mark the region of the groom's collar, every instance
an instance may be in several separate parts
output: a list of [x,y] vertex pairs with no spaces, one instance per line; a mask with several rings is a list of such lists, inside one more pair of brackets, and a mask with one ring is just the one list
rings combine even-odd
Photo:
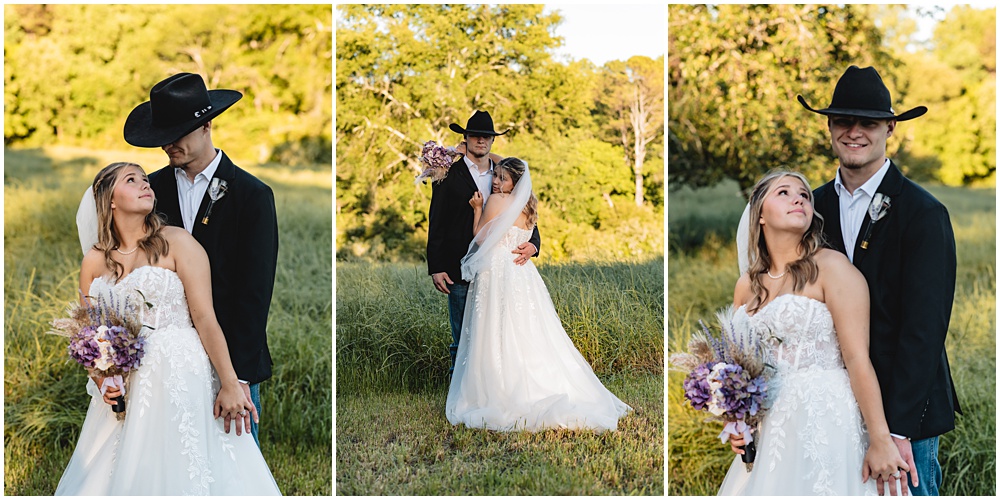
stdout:
[[488,171],[488,173],[492,174],[494,170],[494,163],[491,157],[487,157],[489,163],[489,167],[487,171],[483,173],[479,174],[478,166],[466,155],[462,157],[471,174],[476,175],[485,175]]
[[[215,175],[224,155],[221,149],[216,149],[216,155],[204,170],[195,176],[194,181],[188,180],[189,183],[193,182],[197,182],[198,177],[201,176],[210,181]],[[188,179],[186,174],[179,166],[174,168],[175,177],[179,180],[182,178]]]
[[840,168],[837,171],[834,183],[835,190],[838,196],[842,196],[846,193],[853,197],[859,190],[871,197],[876,193],[884,178],[889,169],[891,162],[887,157],[878,171],[873,175],[853,193],[847,193],[847,189],[842,180]]

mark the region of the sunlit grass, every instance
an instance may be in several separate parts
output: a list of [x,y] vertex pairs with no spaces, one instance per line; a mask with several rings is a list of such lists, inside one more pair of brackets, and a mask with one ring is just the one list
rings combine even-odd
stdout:
[[663,495],[663,375],[640,372],[601,377],[607,388],[634,407],[634,411],[619,421],[619,431],[600,434],[589,431],[550,430],[538,433],[523,432],[505,433],[451,426],[444,416],[446,389],[416,392],[378,392],[337,396],[337,495],[617,495],[626,494]]
[[445,297],[434,289],[423,264],[337,263],[337,494],[448,495],[539,495],[628,494],[663,495],[663,259],[628,263],[577,263],[539,267],[567,333],[607,387],[636,410],[620,420],[618,433],[604,433],[560,431],[504,433],[450,426],[443,413],[448,381],[450,331]]

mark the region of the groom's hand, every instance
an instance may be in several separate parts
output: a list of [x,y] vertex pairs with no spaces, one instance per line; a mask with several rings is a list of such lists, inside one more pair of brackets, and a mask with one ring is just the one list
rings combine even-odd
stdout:
[[524,242],[511,252],[517,255],[514,260],[514,263],[518,265],[523,265],[527,263],[531,257],[537,253],[537,249],[531,242]]
[[450,292],[447,285],[454,284],[446,272],[439,272],[431,275],[434,283],[435,288],[445,294],[449,294]]
[[[893,435],[892,440],[899,451],[901,457],[907,464],[909,468],[909,480],[915,487],[919,486],[919,479],[917,470],[915,463],[910,440],[905,438],[898,438]],[[901,482],[904,492],[908,489],[907,480],[907,472],[903,470]]]

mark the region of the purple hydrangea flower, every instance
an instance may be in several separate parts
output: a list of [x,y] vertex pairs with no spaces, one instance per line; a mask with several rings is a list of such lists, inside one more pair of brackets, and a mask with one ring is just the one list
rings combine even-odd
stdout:
[[144,340],[141,336],[131,339],[126,329],[120,326],[113,326],[108,329],[106,337],[111,342],[112,350],[112,361],[114,365],[126,372],[138,367],[144,352]]
[[68,349],[70,357],[82,365],[89,368],[94,367],[94,361],[100,357],[100,348],[95,337],[96,327],[89,326],[82,329],[77,333],[71,337]]
[[695,368],[684,380],[683,386],[685,393],[685,398],[690,402],[692,407],[697,410],[704,410],[711,399],[711,389],[708,382],[708,376],[711,370],[711,363],[705,363]]
[[709,411],[718,416],[725,416],[733,420],[744,420],[747,415],[755,415],[760,409],[767,395],[767,385],[762,376],[751,380],[740,365],[719,363],[713,367],[707,378],[712,391],[712,398],[708,405]]

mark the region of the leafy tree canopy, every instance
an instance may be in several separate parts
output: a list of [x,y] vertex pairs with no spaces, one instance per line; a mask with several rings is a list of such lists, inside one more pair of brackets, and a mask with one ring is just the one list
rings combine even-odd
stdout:
[[230,88],[244,92],[244,99],[217,122],[216,141],[224,147],[260,161],[278,161],[288,164],[330,162],[332,118],[331,74],[332,52],[332,9],[325,5],[4,5],[5,41],[5,144],[31,147],[52,142],[96,148],[123,148],[122,133],[124,120],[133,107],[148,99],[150,87],[173,73],[188,72],[201,74],[210,88]]

